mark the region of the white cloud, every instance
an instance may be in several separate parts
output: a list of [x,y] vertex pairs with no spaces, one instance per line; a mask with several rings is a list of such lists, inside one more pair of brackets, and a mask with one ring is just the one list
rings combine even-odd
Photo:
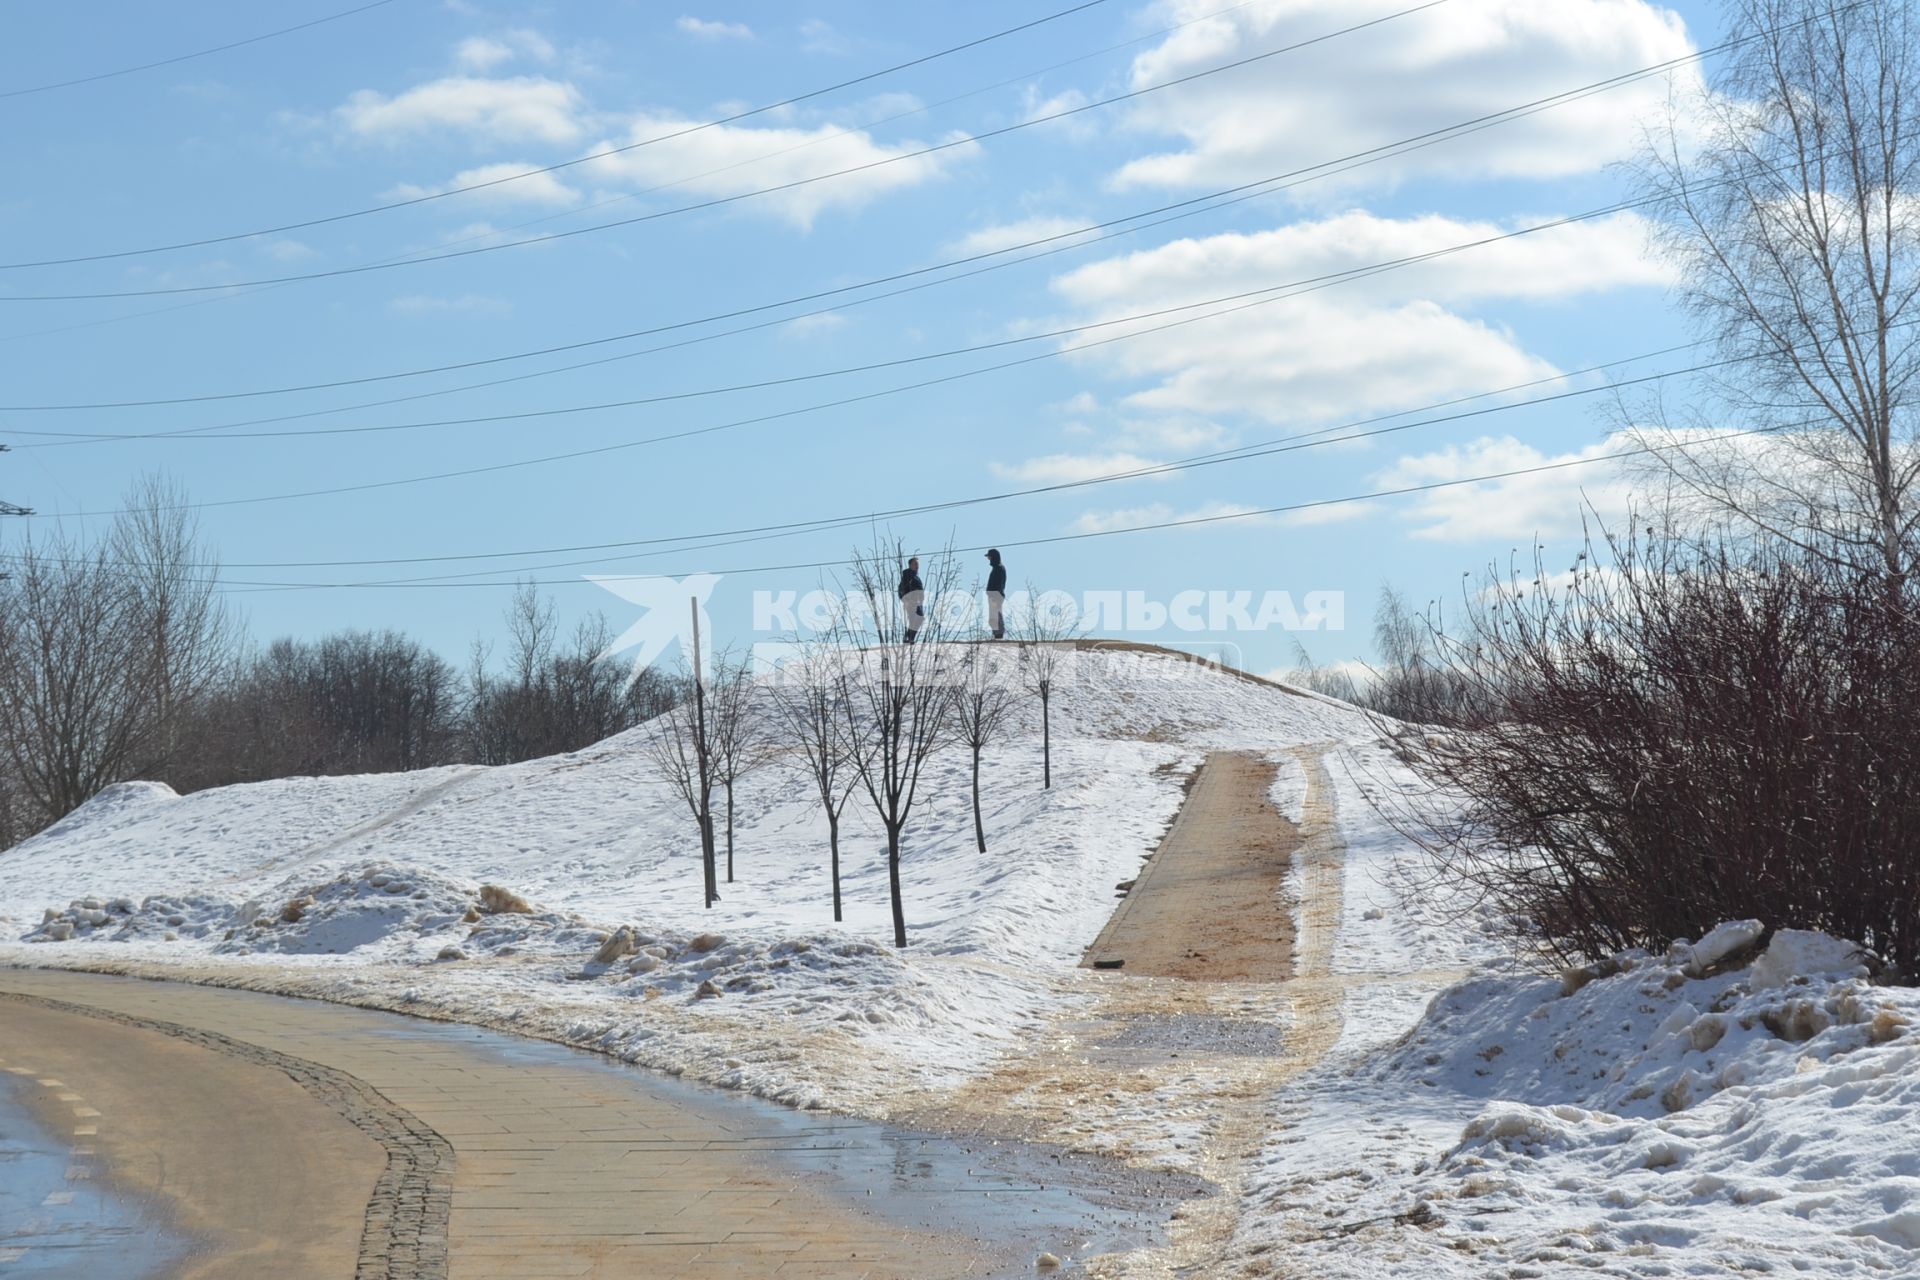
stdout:
[[582,194],[566,184],[552,172],[537,172],[537,167],[521,163],[496,163],[463,170],[446,183],[436,187],[401,184],[387,193],[387,199],[413,199],[486,183],[497,183],[470,194],[469,198],[557,207],[576,203]]
[[[1645,0],[1457,0],[1355,34],[1143,97],[1127,118],[1134,129],[1183,138],[1183,148],[1130,161],[1112,179],[1118,187],[1224,186],[1286,171],[1485,115],[1695,52],[1680,17]],[[1340,183],[1386,183],[1418,173],[1464,179],[1503,176],[1547,178],[1592,171],[1627,155],[1638,140],[1637,121],[1666,102],[1669,86],[1658,76],[1358,170]],[[1349,0],[1256,0],[1222,13],[1216,0],[1162,0],[1161,17],[1188,24],[1133,61],[1130,86],[1143,88],[1335,30],[1358,17]],[[1674,72],[1691,89],[1699,80],[1692,66]]]
[[678,30],[697,39],[709,41],[752,39],[754,34],[751,28],[742,23],[716,20],[705,20],[689,15],[681,15],[676,24]]
[[499,64],[509,61],[515,56],[514,50],[504,42],[486,37],[474,36],[463,40],[455,47],[455,61],[464,68],[479,72],[489,71]]
[[454,313],[505,314],[512,310],[512,303],[502,298],[471,294],[446,297],[416,294],[396,297],[387,302],[387,310],[399,315],[417,317]]
[[1051,240],[1047,248],[1072,242],[1071,234],[1089,225],[1086,219],[1043,216],[978,228],[948,245],[948,252],[954,256],[970,256],[993,253],[1042,240]]
[[579,141],[586,131],[584,100],[572,84],[541,77],[492,78],[453,76],[421,84],[390,97],[371,89],[354,92],[334,115],[355,136],[374,139],[458,130],[489,141],[536,141],[561,144]]
[[1579,532],[1583,513],[1593,510],[1606,519],[1628,510],[1631,487],[1621,461],[1590,462],[1634,447],[1628,436],[1616,434],[1583,449],[1550,455],[1510,436],[1481,438],[1469,444],[1401,458],[1374,478],[1379,489],[1395,489],[1549,466],[1555,469],[1433,490],[1410,499],[1406,511],[1415,538],[1449,542],[1513,540],[1529,544],[1532,538]]
[[[805,229],[826,208],[858,208],[883,194],[935,179],[959,158],[978,153],[977,145],[969,142],[940,153],[885,163],[926,146],[918,141],[883,145],[864,132],[843,132],[826,124],[817,128],[721,126],[690,131],[697,122],[678,117],[646,114],[632,118],[625,141],[636,142],[682,132],[679,136],[590,162],[587,167],[596,179],[609,185],[653,189],[668,185],[701,196],[731,196],[867,166],[872,167],[773,194],[752,202]],[[620,145],[616,140],[593,148],[597,151]]]
[[1184,511],[1162,503],[1138,507],[1083,512],[1072,525],[1076,532],[1098,533],[1171,524],[1182,524],[1203,529],[1211,524],[1231,524],[1237,526],[1271,525],[1277,523],[1272,516],[1248,514],[1258,509],[1247,505],[1216,501],[1210,501]]
[[1047,96],[1035,85],[1028,85],[1023,92],[1023,123],[1047,122],[1040,129],[1056,132],[1076,140],[1085,140],[1096,135],[1099,125],[1098,113],[1080,110],[1092,99],[1080,89],[1069,89]]
[[1379,509],[1376,505],[1363,501],[1343,501],[1308,507],[1283,514],[1281,522],[1292,527],[1312,527],[1338,523],[1344,523],[1368,517]]
[[1158,460],[1121,452],[1104,452],[1084,454],[1055,454],[1032,458],[1016,464],[992,463],[991,470],[1001,478],[1029,484],[1067,483],[1159,466]]
[[275,261],[285,263],[304,261],[317,256],[317,251],[305,243],[291,238],[261,240],[262,252]]
[[[1124,378],[1156,381],[1122,401],[1128,409],[1207,416],[1243,414],[1272,421],[1324,420],[1461,395],[1552,376],[1554,367],[1523,350],[1513,333],[1455,310],[1501,300],[1551,301],[1606,288],[1665,285],[1669,270],[1645,254],[1646,225],[1636,215],[1622,214],[1495,243],[1102,347],[1080,357]],[[1096,322],[1323,277],[1501,235],[1511,227],[1431,216],[1397,221],[1356,212],[1260,232],[1182,241],[1089,264],[1052,282],[1082,323]],[[1202,308],[1071,336],[1070,347],[1207,312]]]
[[831,56],[844,56],[850,52],[850,44],[832,25],[823,20],[815,18],[803,21],[799,28],[802,39],[802,52]]
[[796,317],[779,328],[782,336],[797,339],[805,339],[823,336],[838,330],[845,326],[847,319],[842,313],[830,311]]

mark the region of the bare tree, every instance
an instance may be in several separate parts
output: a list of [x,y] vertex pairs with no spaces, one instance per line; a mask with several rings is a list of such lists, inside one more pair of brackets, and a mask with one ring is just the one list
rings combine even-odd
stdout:
[[0,609],[0,743],[8,750],[11,772],[39,822],[56,821],[111,784],[134,776],[152,739],[153,709],[148,678],[152,639],[140,631],[127,576],[111,560],[104,546],[85,548],[57,532],[26,543],[17,554]]
[[[1697,102],[1680,104],[1641,157],[1639,175],[1658,212],[1661,236],[1683,271],[1681,297],[1726,362],[1714,381],[1713,413],[1675,424],[1657,406],[1637,410],[1647,463],[1665,469],[1681,497],[1789,540],[1802,549],[1875,562],[1896,579],[1909,570],[1906,554],[1919,515],[1910,500],[1920,465],[1911,402],[1920,362],[1920,205],[1919,53],[1911,5],[1900,0],[1733,0],[1731,38],[1737,41],[1710,90]],[[1718,413],[1768,434],[1729,439]]]
[[710,909],[719,898],[716,868],[716,848],[712,802],[715,779],[716,736],[706,697],[704,676],[688,662],[683,664],[683,677],[693,693],[652,723],[645,747],[651,760],[688,806],[699,832],[705,906]]
[[941,603],[953,595],[959,572],[950,550],[928,558],[921,576],[926,604],[923,616],[908,614],[914,603],[898,599],[895,580],[907,560],[902,545],[878,536],[867,550],[857,551],[846,572],[841,598],[866,600],[869,608],[842,610],[833,630],[842,649],[832,666],[855,773],[886,832],[890,904],[897,948],[907,943],[900,875],[902,839],[918,800],[926,764],[950,731],[958,655],[947,641],[948,618]]
[[818,794],[828,825],[829,861],[834,921],[843,920],[839,836],[842,812],[859,781],[849,754],[851,745],[840,699],[840,685],[830,677],[836,659],[833,651],[817,645],[781,671],[770,687],[780,738],[788,745],[797,749]]
[[132,660],[145,669],[149,687],[151,722],[143,768],[158,775],[166,773],[174,761],[183,713],[229,676],[237,647],[237,627],[217,592],[218,562],[203,538],[186,489],[165,476],[149,473],[137,480],[127,493],[107,540],[106,552],[124,577],[119,589],[122,606],[131,612],[130,624],[144,653]]
[[715,750],[713,762],[715,778],[723,791],[725,814],[726,882],[734,882],[735,814],[736,783],[765,764],[769,742],[767,727],[755,713],[754,696],[758,686],[747,661],[732,661],[723,655],[717,662],[706,695],[713,725]]
[[147,477],[130,489],[122,512],[105,538],[90,547],[60,532],[23,546],[0,606],[0,746],[8,755],[16,788],[44,822],[58,819],[112,783],[143,775],[163,777],[175,757],[183,716],[227,675],[233,647],[233,623],[217,596],[217,569],[189,513],[186,493],[163,479]]
[[597,612],[582,617],[563,646],[551,601],[539,595],[531,583],[521,583],[505,614],[509,640],[503,674],[492,671],[490,648],[476,641],[470,660],[468,722],[470,756],[479,763],[502,764],[579,750],[657,716],[675,701],[679,691],[674,682],[651,668],[634,671],[607,653],[615,637],[604,615]]
[[1040,698],[1042,716],[1043,788],[1051,789],[1051,755],[1050,722],[1051,699],[1064,665],[1070,661],[1081,633],[1071,600],[1038,595],[1028,583],[1024,607],[1014,629],[1015,637],[1022,642],[1021,662],[1027,688]]
[[1004,657],[1001,647],[975,642],[962,660],[962,679],[954,699],[954,715],[957,737],[969,750],[971,762],[971,797],[978,852],[987,852],[980,792],[981,764],[984,748],[1002,739],[1013,724],[1015,663]]

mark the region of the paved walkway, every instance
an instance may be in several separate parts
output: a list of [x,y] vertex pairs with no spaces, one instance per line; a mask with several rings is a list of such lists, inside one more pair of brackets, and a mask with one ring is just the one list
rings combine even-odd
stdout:
[[[90,1023],[104,1051],[83,1071],[70,1054],[56,1083],[87,1081],[75,1136],[136,1182],[142,1144],[166,1151],[166,1174],[153,1189],[180,1201],[183,1224],[218,1240],[194,1275],[541,1277],[972,1277],[1030,1273],[1036,1252],[1049,1245],[1048,1192],[997,1169],[985,1154],[952,1161],[927,1144],[876,1142],[874,1127],[719,1097],[544,1045],[350,1008],[215,989],[66,973],[0,970],[0,1044],[20,1068],[37,1069],[26,1049],[57,1022]],[[288,1199],[312,1205],[314,1220],[305,1249],[223,1271],[213,1260],[291,1235]],[[208,1180],[185,1185],[174,1160],[197,1149]],[[232,1123],[202,1131],[223,1099],[231,1101]],[[177,1114],[159,1109],[197,1088],[202,1096]],[[258,1184],[253,1198],[234,1198],[233,1180]],[[1070,1229],[1052,1247],[1071,1252]],[[365,1229],[349,1206],[366,1206]]]
[[[353,1276],[368,1202],[387,1162],[379,1145],[285,1074],[160,1032],[10,999],[0,999],[0,1068],[16,1077],[16,1096],[26,1103],[50,1138],[66,1146],[65,1190],[50,1193],[34,1213],[55,1228],[78,1192],[101,1190],[110,1168],[115,1189],[133,1199],[128,1216],[186,1249],[167,1274],[186,1280],[243,1280],[268,1274]],[[68,1241],[91,1273],[130,1275],[124,1255],[129,1241]],[[59,1246],[58,1231],[30,1232],[43,1242],[7,1258],[0,1248],[0,1278],[17,1266],[34,1275],[49,1274],[38,1254]]]
[[1268,798],[1278,770],[1273,763],[1251,752],[1210,753],[1169,831],[1085,957],[1086,967],[1123,970],[1128,976],[1153,976],[1212,981],[1279,981],[1291,976],[1294,926],[1282,892],[1301,834],[1275,809]]

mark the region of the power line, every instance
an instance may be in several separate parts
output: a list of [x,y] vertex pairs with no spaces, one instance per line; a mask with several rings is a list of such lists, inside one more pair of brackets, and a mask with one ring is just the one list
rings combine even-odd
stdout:
[[[645,546],[665,548],[645,554],[679,554],[754,541],[830,530],[869,522],[958,509],[1017,498],[1071,491],[1119,481],[1169,474],[1311,448],[1349,442],[1552,403],[1717,368],[1739,360],[1720,360],[1587,388],[1582,388],[1371,430],[1361,428],[1578,377],[1705,345],[1705,339],[1646,352],[1542,378],[1373,417],[1117,472],[1010,491],[885,510],[875,510],[793,522],[608,543],[452,555],[299,562],[222,562],[226,568],[321,568],[362,567],[552,555],[589,551],[622,551]],[[602,562],[595,560],[538,566],[534,569],[562,568]],[[522,572],[526,568],[490,569],[483,573]],[[701,543],[667,548],[667,543]],[[204,563],[185,567],[216,567]]]
[[[1250,6],[1258,0],[1243,0],[1032,70],[943,98],[834,130],[798,143],[654,186],[634,189],[578,206],[445,241],[440,248],[472,243],[499,235],[570,218],[709,177],[809,149],[884,125],[927,113],[1011,85],[1023,83],[1149,41]],[[0,336],[1,343],[122,323],[228,301],[285,286],[264,286],[120,315]],[[396,260],[420,256],[426,249],[391,256]]]
[[194,60],[288,35],[353,16],[391,4],[395,0],[373,0],[358,7],[328,15],[295,25],[202,50],[105,72],[29,87],[0,91],[0,99],[8,99],[85,85]]
[[[974,134],[814,176],[616,220],[520,240],[481,246],[442,254],[247,281],[143,289],[54,294],[0,294],[0,302],[74,301],[203,293],[341,277],[453,259],[545,243],[724,206],[897,164],[1018,132],[1192,82],[1285,54],[1443,3],[1448,0],[1429,0],[1423,5],[1156,84]],[[1628,75],[1642,77],[1695,61],[1715,51],[1709,49]],[[0,264],[0,270],[54,264],[44,263]],[[272,232],[247,232],[249,237]]]
[[[246,391],[124,401],[1,406],[3,412],[58,412],[173,406],[333,389],[469,369],[626,341],[812,302],[1050,245],[1056,248],[917,285],[835,305],[851,307],[1083,247],[1341,173],[1545,111],[1668,69],[1665,63],[1621,77],[1614,77],[1456,124],[1261,179],[1064,232],[852,284],[663,325],[500,356],[362,377]],[[51,436],[71,434],[88,440],[187,436],[429,398],[559,373],[689,345],[680,343],[511,378],[441,389],[417,395],[292,415],[170,432],[125,434],[16,431],[20,434]],[[696,339],[705,341],[791,322],[823,311],[815,310]],[[1119,230],[1122,225],[1180,210],[1171,216]],[[1642,200],[1609,207],[1605,213],[1639,206]],[[1079,238],[1096,231],[1110,232],[1087,241]]]
[[[1621,389],[1730,364],[1729,360],[1647,375],[1640,378],[1367,430],[1358,427],[1427,410],[1412,409],[1357,423],[1296,433],[1261,442],[1108,474],[967,498],[735,531],[739,536],[710,534],[651,539],[579,549],[592,551],[676,542],[688,544],[619,556],[624,559],[677,555],[861,526],[874,522],[955,510],[1025,497],[1073,491],[1119,481],[1162,476],[1311,449],[1338,445]],[[616,557],[602,557],[529,566],[497,567],[470,573],[433,575],[396,581],[434,582],[460,578],[479,578],[501,573],[525,574],[602,564]],[[368,560],[305,565],[287,563],[235,564],[235,568],[312,567],[343,567],[420,561]],[[1453,403],[1504,393],[1505,389],[1464,398]],[[564,549],[520,553],[531,555],[564,554]],[[465,556],[424,558],[436,560],[480,558]],[[1561,379],[1541,379],[1528,386]],[[1578,376],[1590,368],[1565,375]],[[490,559],[513,553],[496,553]]]
[[[1623,211],[1641,202],[1626,202],[1418,254],[1159,309],[960,347],[800,374],[606,402],[425,422],[352,427],[317,428],[261,433],[264,437],[349,435],[456,425],[471,425],[657,405],[781,387],[908,366],[1017,347],[1251,299],[1281,300],[1270,295],[1298,296],[1295,292],[1377,275],[1495,243],[1512,240]],[[170,433],[89,433],[83,433],[86,440],[207,439]],[[216,438],[221,441],[254,438],[244,433],[227,433]],[[64,435],[68,433],[21,431],[29,435]]]
[[[1337,273],[1332,277],[1303,286],[1285,285],[1254,291],[1257,296],[1216,310],[1022,358],[816,404],[678,432],[561,453],[425,475],[296,492],[186,504],[177,509],[203,509],[258,504],[383,489],[498,472],[613,453],[667,441],[697,437],[864,402],[1080,352],[1232,314],[1338,284],[1409,265],[1412,259]],[[1044,337],[1127,324],[1146,318],[1186,311],[1249,296],[1242,294],[1056,331]],[[548,415],[561,410],[489,416],[480,420],[495,421]],[[901,359],[872,366],[876,369],[913,361]],[[118,511],[74,513],[81,516],[116,515]],[[1016,339],[982,346],[987,349],[1005,346]],[[1436,250],[1420,259],[1444,255],[1449,250]]]
[[352,211],[247,231],[134,249],[1,264],[1,271],[119,259],[207,246],[325,225],[421,204],[550,173],[779,110],[990,43],[1108,3],[1110,0],[1086,0],[1079,4],[1018,25],[900,63],[781,100],[649,138],[544,167],[526,170],[509,176]]
[[[1661,451],[1658,447],[1648,445],[1592,456],[1331,498],[1204,516],[1182,518],[1103,530],[1011,540],[999,538],[994,545],[1001,547],[1030,547],[1268,517],[1338,505],[1405,496],[1610,462]],[[547,580],[522,578],[517,580],[473,581],[308,582],[236,581],[224,585],[266,591],[368,589],[409,589],[518,586],[525,582],[538,586],[575,586],[590,579],[574,578]],[[704,567],[696,572],[731,575],[837,568],[847,563],[840,559],[716,569]],[[1765,435],[1816,423],[1811,421],[1725,433],[1720,439]],[[644,574],[600,576],[606,581],[686,577],[693,569]],[[987,545],[950,548],[955,555],[985,550]],[[221,586],[219,579],[200,579],[201,584]]]

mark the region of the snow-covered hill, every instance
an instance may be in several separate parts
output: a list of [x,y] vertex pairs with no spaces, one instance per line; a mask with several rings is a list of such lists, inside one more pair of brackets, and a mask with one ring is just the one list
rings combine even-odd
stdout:
[[[644,727],[570,755],[499,768],[455,767],[407,774],[287,779],[178,796],[160,784],[124,783],[0,858],[0,961],[166,969],[218,981],[385,1003],[398,994],[417,1010],[512,1024],[792,1102],[881,1111],[906,1082],[933,1087],[968,1073],[1058,1009],[1048,978],[1073,967],[1112,909],[1114,884],[1132,877],[1179,806],[1183,781],[1208,749],[1364,741],[1375,734],[1366,717],[1343,705],[1159,654],[1080,653],[1059,681],[1053,708],[1054,788],[1041,789],[1036,703],[1025,699],[1017,735],[987,756],[984,789],[989,852],[975,849],[963,750],[937,759],[902,860],[910,948],[892,950],[881,830],[856,794],[842,836],[846,923],[831,920],[824,822],[805,775],[776,765],[751,776],[737,792],[735,874],[715,909],[702,909],[696,831],[686,809],[647,758]],[[642,951],[602,967],[587,962],[622,924]],[[479,892],[494,885],[530,903],[531,913],[489,911]]]
[[[1318,759],[1316,805],[1340,846],[1323,973],[1299,981],[1333,1047],[1236,1097],[1245,1066],[1188,1052],[1146,1091],[1103,1107],[1075,1094],[1071,1141],[1196,1169],[1206,1147],[1232,1156],[1204,1167],[1240,1205],[1227,1256],[1202,1274],[1340,1276],[1720,1275],[1761,1270],[1821,1276],[1920,1275],[1920,992],[1872,985],[1815,939],[1768,964],[1702,968],[1692,948],[1630,957],[1576,991],[1502,955],[1468,905],[1420,872],[1420,855],[1376,808],[1419,786],[1370,719],[1345,705],[1151,652],[1085,654],[1063,678],[1053,707],[1054,788],[1042,790],[1032,700],[1016,738],[987,755],[987,854],[975,851],[963,752],[938,759],[902,861],[910,947],[891,948],[881,832],[856,797],[843,832],[847,922],[831,921],[823,824],[805,778],[776,765],[749,778],[738,794],[735,882],[703,910],[694,825],[646,756],[642,729],[575,754],[505,767],[262,783],[180,797],[158,784],[125,783],[0,858],[0,961],[137,972],[361,1003],[520,1030],[786,1101],[882,1117],[938,1111],[940,1101],[1060,1042],[1094,1003],[1100,979],[1074,967],[1176,811],[1191,772],[1211,749],[1259,750],[1280,764],[1273,805],[1303,821],[1310,786],[1295,747]],[[1288,1004],[1236,986],[1220,998],[1228,1013],[1285,1021]],[[1281,1028],[1280,1054],[1311,1030],[1298,1020]]]

